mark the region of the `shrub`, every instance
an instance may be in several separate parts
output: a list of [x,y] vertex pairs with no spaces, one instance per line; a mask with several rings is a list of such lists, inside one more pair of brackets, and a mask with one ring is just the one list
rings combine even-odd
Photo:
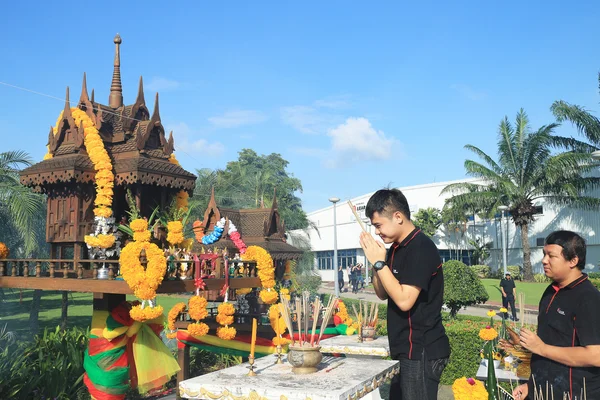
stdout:
[[600,290],[600,278],[590,278],[590,282],[599,290]]
[[486,278],[489,276],[490,272],[490,267],[486,265],[473,265],[471,266],[470,267],[472,271],[480,278]]
[[457,312],[463,307],[484,302],[488,300],[489,296],[481,281],[473,271],[462,262],[455,260],[450,260],[443,264],[443,269],[445,285],[444,290],[444,302],[449,309],[451,318],[455,317]]
[[549,278],[544,274],[539,274],[539,273],[534,275],[534,281],[537,283],[547,283],[551,282],[551,279]]
[[589,278],[592,279],[600,279],[600,272],[589,272],[588,275]]
[[511,266],[507,266],[508,273],[509,271],[510,273],[512,278],[516,280],[522,280],[523,276],[522,275],[521,267],[519,266],[513,265],[509,265]]
[[442,375],[440,383],[444,385],[451,385],[455,379],[465,376],[470,377],[474,377],[480,364],[480,351],[483,345],[482,340],[478,337],[479,330],[489,324],[489,318],[484,318],[465,316],[461,315],[451,320],[444,320],[444,326],[450,342],[451,353],[449,362]]

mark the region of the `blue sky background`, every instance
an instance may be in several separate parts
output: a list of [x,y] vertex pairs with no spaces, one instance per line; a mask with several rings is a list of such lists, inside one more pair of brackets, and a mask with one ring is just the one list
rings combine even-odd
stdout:
[[[125,102],[129,105],[135,101],[139,76],[143,74],[147,104],[152,108],[154,93],[159,90],[161,114],[166,130],[174,130],[177,157],[185,168],[223,168],[243,148],[251,148],[261,154],[277,152],[290,162],[288,170],[303,181],[304,193],[300,194],[307,212],[329,205],[328,197],[350,198],[388,185],[403,186],[464,178],[463,161],[470,156],[462,147],[469,142],[494,155],[499,121],[507,114],[512,120],[520,107],[526,108],[534,128],[554,121],[548,107],[558,98],[599,111],[597,73],[600,69],[598,2],[530,1],[478,2],[349,2],[345,1],[259,2],[178,2],[163,2],[9,2],[3,6],[0,81],[64,99],[65,86],[69,85],[75,102],[79,97],[83,72],[87,72],[89,90],[94,87],[97,101],[108,103],[114,48],[112,39],[118,31],[123,39],[121,50],[121,69]],[[35,160],[42,160],[49,129],[64,105],[61,101],[0,85],[0,151],[20,149],[29,152]],[[575,134],[569,125],[557,131],[565,135]]]

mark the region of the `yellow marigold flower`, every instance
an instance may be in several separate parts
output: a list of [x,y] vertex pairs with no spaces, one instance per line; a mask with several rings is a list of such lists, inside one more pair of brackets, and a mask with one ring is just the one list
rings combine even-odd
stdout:
[[492,310],[491,310],[487,312],[487,316],[490,317],[494,317],[496,314],[496,312]]
[[4,243],[0,242],[0,259],[3,259],[8,258],[10,252],[8,248]]
[[187,329],[188,333],[192,335],[193,336],[203,336],[207,334],[209,330],[209,328],[207,324],[203,323],[191,323],[193,324],[189,324]]
[[219,327],[217,330],[217,336],[222,339],[225,340],[231,340],[235,338],[236,334],[237,333],[235,328],[228,326],[226,327]]
[[133,236],[133,240],[135,241],[142,242],[149,242],[151,238],[151,232],[147,230],[146,231],[134,232]]
[[176,330],[175,329],[175,322],[178,316],[186,309],[186,305],[183,301],[179,303],[175,304],[169,312],[168,315],[168,328],[172,331]]
[[184,237],[182,233],[169,231],[167,235],[167,241],[173,245],[176,245],[184,241]]
[[163,314],[163,307],[161,305],[152,308],[150,307],[141,308],[141,305],[137,305],[130,310],[130,314],[131,318],[137,321],[142,322],[153,319],[157,318]]
[[224,302],[218,306],[218,313],[226,315],[234,315],[235,311],[235,306],[234,308],[233,304]]
[[252,288],[239,288],[241,289],[237,289],[236,292],[237,295],[244,295],[248,294],[252,292]]
[[488,400],[488,393],[484,385],[481,381],[470,378],[463,377],[455,380],[452,386],[453,395],[455,400]]
[[219,313],[216,317],[216,321],[221,325],[232,325],[234,322],[234,317],[230,315],[220,314]]
[[264,304],[272,304],[276,302],[277,302],[278,298],[279,297],[277,292],[273,290],[261,290],[259,295]]
[[504,307],[503,307],[498,310],[502,313],[507,313],[508,311],[508,309]]
[[135,232],[140,232],[148,230],[148,222],[144,219],[141,218],[133,220],[130,224],[130,228]]
[[206,298],[199,296],[192,296],[189,300],[189,308],[188,306],[189,311],[188,312],[191,318],[197,321],[204,319],[208,316],[208,311],[206,310],[207,302]]
[[479,337],[483,340],[488,341],[494,340],[498,335],[497,331],[495,329],[488,326],[488,327],[481,329],[479,333]]

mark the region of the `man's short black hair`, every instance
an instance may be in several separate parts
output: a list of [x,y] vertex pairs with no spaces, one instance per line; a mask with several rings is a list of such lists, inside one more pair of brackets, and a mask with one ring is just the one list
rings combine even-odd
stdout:
[[562,247],[562,256],[568,261],[572,260],[576,257],[578,257],[577,267],[581,270],[585,269],[586,261],[586,242],[579,234],[570,231],[563,230],[552,232],[545,240],[545,245],[550,245],[554,244]]
[[365,212],[367,217],[371,220],[375,212],[376,212],[389,218],[397,211],[401,212],[404,216],[410,220],[410,209],[406,198],[400,190],[396,189],[381,189],[374,193],[369,200],[366,206]]

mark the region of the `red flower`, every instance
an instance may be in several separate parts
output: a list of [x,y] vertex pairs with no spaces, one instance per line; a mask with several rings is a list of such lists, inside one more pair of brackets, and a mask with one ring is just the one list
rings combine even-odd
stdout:
[[471,385],[475,385],[476,382],[475,381],[473,378],[467,378],[467,382]]
[[195,285],[196,289],[199,289],[204,290],[206,286],[206,284],[203,280],[202,278],[195,278]]

